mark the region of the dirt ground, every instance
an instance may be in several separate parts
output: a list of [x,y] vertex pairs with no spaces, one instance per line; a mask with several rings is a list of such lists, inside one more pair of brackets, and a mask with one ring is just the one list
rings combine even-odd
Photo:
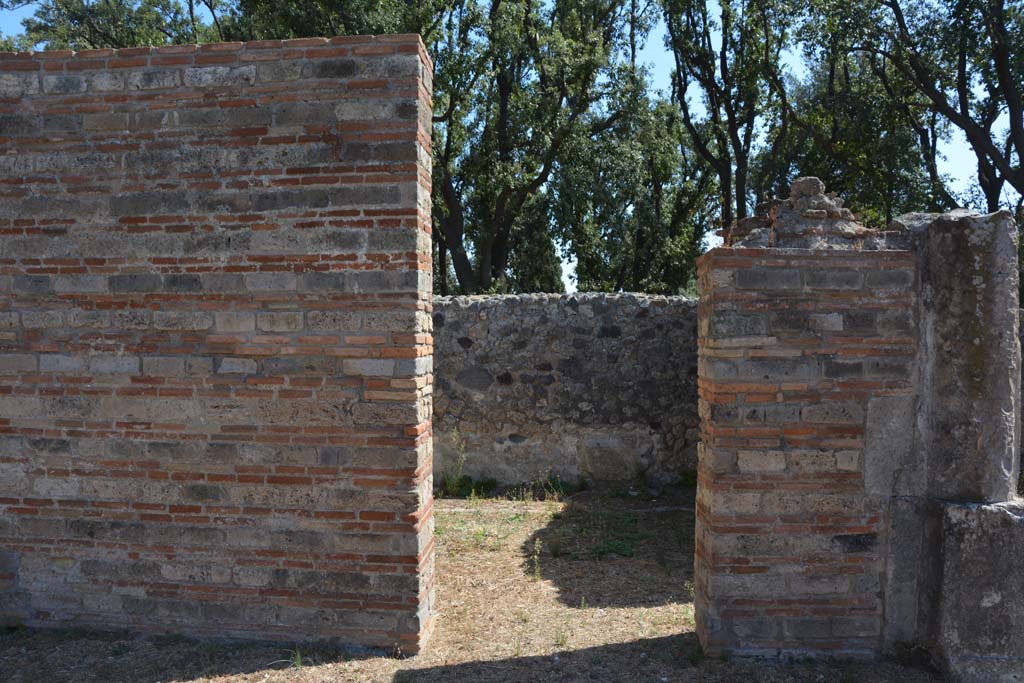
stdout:
[[698,681],[917,682],[940,680],[932,674],[893,663],[724,661],[703,658],[696,642],[692,601],[693,491],[655,497],[627,491],[576,494],[566,501],[452,499],[438,501],[437,523],[440,618],[425,654],[405,659],[276,645],[213,644],[176,638],[74,631],[52,632],[16,629],[0,633],[0,680],[11,683],[141,683],[188,682],[248,683],[353,681],[399,683],[448,681],[511,682],[554,681]]

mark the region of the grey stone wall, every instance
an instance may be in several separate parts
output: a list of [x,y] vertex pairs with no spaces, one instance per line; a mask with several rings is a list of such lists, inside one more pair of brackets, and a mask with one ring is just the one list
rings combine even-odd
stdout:
[[677,480],[681,472],[695,469],[698,419],[696,381],[696,301],[687,298],[632,294],[585,293],[570,295],[535,295],[436,297],[434,304],[435,352],[435,399],[434,403],[435,475],[455,467],[464,454],[463,472],[475,478],[494,478],[503,483],[516,483],[552,474],[571,480],[627,480],[642,476],[659,483]]

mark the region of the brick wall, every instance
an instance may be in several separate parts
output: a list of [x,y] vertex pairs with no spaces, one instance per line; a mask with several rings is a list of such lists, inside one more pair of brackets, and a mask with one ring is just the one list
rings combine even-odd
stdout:
[[36,625],[61,624],[292,640],[323,639],[415,651],[429,628],[432,610],[430,237],[430,62],[417,36],[380,36],[0,56],[0,618]]
[[888,500],[864,474],[881,468],[878,463],[865,463],[865,456],[885,458],[885,443],[866,450],[868,439],[887,434],[881,423],[914,431],[886,401],[913,398],[917,347],[914,255],[904,251],[864,252],[718,248],[703,256],[698,267],[702,293],[699,310],[699,377],[702,445],[697,512],[696,593],[698,632],[705,650],[715,654],[776,654],[780,651],[870,656],[879,651],[882,634],[886,566],[884,524]]
[[462,455],[464,473],[513,485],[554,474],[566,480],[615,481],[643,478],[655,483],[677,482],[681,473],[695,471],[698,430],[696,376],[696,301],[687,298],[637,294],[584,293],[565,295],[542,294],[435,298],[434,310],[436,395],[434,403],[435,473],[456,468]]

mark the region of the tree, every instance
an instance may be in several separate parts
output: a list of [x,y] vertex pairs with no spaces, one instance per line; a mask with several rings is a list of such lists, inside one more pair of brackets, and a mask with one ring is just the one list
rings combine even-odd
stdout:
[[[461,13],[447,28],[436,55],[442,64],[466,67],[443,69],[445,75],[435,83],[435,135],[434,182],[439,189],[434,216],[440,242],[448,249],[461,290],[470,292],[506,289],[513,230],[528,205],[547,184],[559,155],[586,113],[604,96],[598,80],[607,67],[617,34],[616,23],[622,5],[617,1],[554,2],[548,8],[526,0],[511,2],[496,0],[484,11]],[[476,30],[467,22],[480,21]]]
[[979,184],[988,209],[994,211],[1004,203],[1003,187],[1008,184],[1019,194],[1024,194],[1024,33],[1024,11],[1018,2],[999,0],[931,0],[909,3],[898,0],[876,0],[866,3],[846,3],[830,0],[821,4],[821,14],[827,20],[847,27],[853,39],[849,49],[869,54],[887,69],[892,68],[938,115],[963,132],[977,159]]
[[316,2],[305,0],[285,0],[278,2],[263,0],[238,0],[235,5],[230,6],[226,21],[233,39],[243,40],[362,34],[401,33],[419,33],[428,45],[432,43],[437,30],[458,2],[450,0],[338,0],[320,0]]
[[779,118],[785,117],[790,131],[758,154],[754,162],[754,186],[760,196],[776,194],[784,197],[791,179],[810,174],[822,178],[828,188],[842,195],[866,224],[881,228],[897,215],[914,210],[948,210],[958,205],[950,195],[937,168],[937,142],[945,133],[944,121],[926,110],[922,102],[869,56],[837,49],[834,42],[827,48],[806,57],[810,68],[801,82],[790,78],[779,98],[780,104],[768,126],[771,131],[780,129]]
[[[650,102],[646,96],[630,91],[627,73],[615,107],[619,115],[610,127],[583,127],[566,146],[551,183],[552,214],[566,248],[575,256],[579,288],[596,291],[640,291],[676,294],[692,289],[695,259],[701,252],[705,233],[718,213],[713,170],[691,149],[689,140],[676,109],[669,102]],[[598,115],[594,122],[606,120]]]
[[[779,63],[788,32],[785,3],[774,3],[767,0],[719,0],[715,18],[712,3],[695,0],[663,0],[664,16],[668,32],[668,44],[675,58],[673,94],[682,114],[682,120],[695,149],[716,172],[721,200],[721,224],[726,227],[747,215],[749,204],[749,171],[758,125],[771,108],[773,93],[766,81],[766,65]],[[691,102],[691,90],[699,97],[699,105]]]
[[[194,0],[184,6],[175,0],[44,0],[39,3],[33,16],[23,21],[24,35],[18,38],[18,47],[28,48],[42,44],[48,49],[89,49],[206,42],[222,39],[214,26],[205,23],[197,18]],[[7,9],[33,4],[27,0],[0,1],[0,8]],[[207,0],[205,4],[213,12],[216,8],[216,0]]]

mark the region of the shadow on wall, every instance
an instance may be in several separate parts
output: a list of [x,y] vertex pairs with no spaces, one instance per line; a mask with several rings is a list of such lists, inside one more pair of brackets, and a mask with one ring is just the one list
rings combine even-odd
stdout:
[[559,590],[559,601],[571,607],[648,607],[691,603],[694,559],[694,489],[675,489],[653,498],[626,487],[615,488],[611,494],[586,490],[573,496],[563,511],[554,516],[547,526],[530,536],[522,548],[524,572],[550,582]]
[[632,642],[566,651],[553,655],[514,658],[487,662],[476,662],[397,672],[393,683],[420,683],[462,681],[486,681],[490,683],[521,683],[525,681],[620,681],[633,680],[648,681],[677,680],[679,669],[686,668],[699,661],[699,646],[695,634],[687,633],[682,635],[637,640]]

